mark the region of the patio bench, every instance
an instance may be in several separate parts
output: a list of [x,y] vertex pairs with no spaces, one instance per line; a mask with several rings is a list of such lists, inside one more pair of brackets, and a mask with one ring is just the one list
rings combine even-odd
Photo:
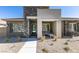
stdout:
[[50,38],[54,38],[55,35],[54,34],[49,32],[45,32],[44,35],[49,37]]

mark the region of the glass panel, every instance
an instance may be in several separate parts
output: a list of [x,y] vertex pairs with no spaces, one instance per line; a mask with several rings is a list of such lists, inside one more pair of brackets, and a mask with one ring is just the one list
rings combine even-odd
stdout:
[[48,24],[43,24],[42,29],[42,31],[50,31],[50,25]]
[[75,23],[70,23],[68,27],[70,27],[68,29],[70,30],[68,31],[74,32],[72,31],[77,31],[77,24]]
[[36,25],[34,23],[32,26],[32,32],[36,32]]
[[76,31],[77,27],[76,24],[73,24],[74,31]]
[[43,31],[47,31],[47,27],[46,24],[43,24]]
[[19,24],[13,23],[13,32],[24,32],[24,28],[23,24]]
[[47,31],[49,31],[49,24],[47,24]]
[[77,24],[77,30],[79,33],[79,24]]
[[69,31],[73,31],[72,27],[72,23],[71,25],[70,23],[68,27]]

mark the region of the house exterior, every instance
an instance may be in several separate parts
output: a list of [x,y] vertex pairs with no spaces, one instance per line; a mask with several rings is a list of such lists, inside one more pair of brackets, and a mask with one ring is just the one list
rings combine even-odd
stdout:
[[[72,37],[72,35],[75,35],[73,34],[78,35],[79,35],[79,18],[71,18],[61,17],[61,11],[63,10],[59,9],[49,9],[48,6],[36,6],[38,7],[34,6],[35,7],[31,6],[27,6],[29,7],[24,7],[24,18],[16,18],[2,19],[0,21],[0,35],[1,37],[4,36],[2,37],[7,36],[22,36],[24,34],[25,30],[25,29],[28,31],[26,31],[28,35],[26,36],[31,37],[35,37],[39,38],[43,36],[44,36],[45,32],[49,32],[54,35],[58,38],[67,37]],[[26,20],[26,24],[27,24],[26,28],[24,26],[25,24],[24,25],[25,21],[23,20]],[[1,27],[2,26],[4,27]]]
[[33,36],[31,35],[35,36],[34,35],[38,37],[39,38],[43,36],[44,32],[49,32],[53,34],[58,38],[67,37],[72,37],[73,34],[78,35],[79,35],[78,33],[79,31],[79,18],[69,18],[61,17],[61,9],[49,9],[48,6],[41,6],[41,9],[39,5],[39,7],[34,7],[30,6],[28,7],[24,7],[24,12],[25,18],[27,21],[27,30],[28,36]]

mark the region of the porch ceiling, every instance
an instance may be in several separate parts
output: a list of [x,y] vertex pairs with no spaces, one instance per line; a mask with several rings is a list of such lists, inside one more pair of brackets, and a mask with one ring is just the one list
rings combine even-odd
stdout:
[[45,21],[50,22],[48,21],[52,22],[50,21],[57,21],[61,19],[38,19],[41,21]]
[[28,20],[29,19],[37,19],[37,16],[26,16]]
[[79,21],[79,18],[61,18],[62,21]]

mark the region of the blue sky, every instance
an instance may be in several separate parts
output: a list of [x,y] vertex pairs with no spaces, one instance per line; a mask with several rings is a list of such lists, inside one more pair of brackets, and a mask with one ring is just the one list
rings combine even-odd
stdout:
[[[22,18],[23,16],[23,7],[21,6],[0,6],[0,18]],[[52,6],[49,8],[60,8],[62,12],[61,15],[63,17],[75,17],[79,18],[79,6],[74,7],[76,6]]]
[[0,18],[18,18],[18,17],[22,18],[23,16],[23,7],[19,6],[0,6]]

